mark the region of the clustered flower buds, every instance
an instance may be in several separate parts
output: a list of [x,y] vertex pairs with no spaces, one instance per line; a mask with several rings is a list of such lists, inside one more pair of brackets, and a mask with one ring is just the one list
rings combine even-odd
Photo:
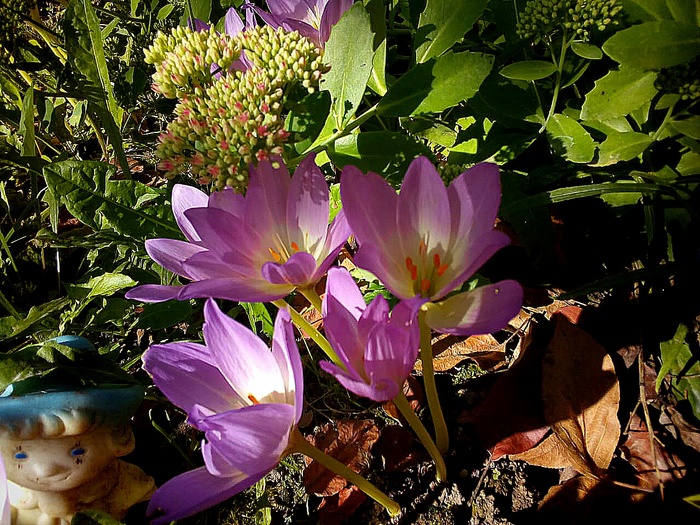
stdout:
[[659,73],[655,82],[656,88],[660,91],[680,95],[682,100],[688,100],[693,101],[700,98],[700,79],[697,74],[698,69],[700,66],[700,58],[696,57],[691,61],[668,68],[662,69]]
[[524,9],[520,14],[516,29],[518,36],[523,39],[535,38],[537,40],[553,32],[558,28],[563,27],[574,34],[583,41],[589,41],[592,32],[597,31],[601,32],[610,26],[619,25],[619,15],[623,7],[615,0],[528,0]]
[[23,15],[28,15],[30,11],[36,6],[36,0],[3,0],[0,4],[0,59],[6,59],[11,53],[19,27],[22,22]]
[[180,99],[175,111],[176,116],[160,139],[157,154],[163,160],[161,166],[172,176],[189,170],[201,184],[214,184],[218,190],[228,186],[242,192],[247,185],[249,164],[281,154],[289,134],[284,128],[284,106],[294,86],[301,86],[311,94],[317,88],[321,75],[328,69],[321,63],[322,51],[309,40],[296,33],[264,26],[249,29],[234,36],[216,33],[214,29],[201,33],[182,26],[169,35],[159,35],[151,48],[146,51],[146,60],[157,65],[154,88],[168,97]]

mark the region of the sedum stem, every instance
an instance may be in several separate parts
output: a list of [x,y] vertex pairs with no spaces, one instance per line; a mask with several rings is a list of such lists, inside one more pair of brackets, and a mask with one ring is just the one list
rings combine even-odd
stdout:
[[411,407],[407,399],[403,393],[399,393],[393,400],[397,408],[406,420],[416,434],[423,445],[434,460],[436,467],[436,477],[439,482],[446,481],[447,475],[446,466],[443,458],[436,445],[426,429]]
[[401,510],[399,504],[381,491],[374,485],[365,478],[344,464],[312,445],[303,437],[299,431],[295,429],[290,445],[290,452],[296,452],[301,453],[313,459],[331,471],[343,477],[355,485],[367,495],[385,507],[387,511],[392,517],[398,515]]
[[280,299],[272,302],[277,307],[288,311],[292,320],[297,327],[305,332],[319,347],[333,363],[345,370],[345,366],[341,361],[337,354],[330,344],[328,340],[312,325],[305,318],[283,299]]
[[433,365],[433,355],[431,341],[431,331],[425,320],[426,311],[422,308],[418,315],[420,330],[420,356],[422,365],[424,382],[425,393],[433,422],[435,433],[435,440],[438,450],[441,454],[445,454],[449,449],[449,438],[446,424],[438,396]]

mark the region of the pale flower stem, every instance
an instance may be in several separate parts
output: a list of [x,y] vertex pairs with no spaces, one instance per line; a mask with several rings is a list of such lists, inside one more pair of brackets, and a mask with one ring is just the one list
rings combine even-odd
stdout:
[[392,517],[398,515],[401,511],[400,505],[395,501],[385,494],[365,478],[344,464],[335,459],[309,443],[296,429],[290,444],[289,452],[294,452],[301,453],[313,459],[331,471],[343,477],[355,485],[367,495],[385,507],[387,511]]
[[319,347],[333,363],[345,370],[346,368],[326,338],[297,311],[283,299],[280,299],[272,302],[277,307],[288,311],[293,322],[299,329],[304,331]]
[[400,393],[392,400],[409,425],[416,434],[423,445],[434,460],[436,467],[436,477],[439,483],[447,480],[447,472],[445,462],[437,447],[426,429],[411,407],[407,399],[403,393]]
[[433,422],[435,433],[435,440],[438,450],[441,454],[445,454],[449,449],[449,438],[446,424],[438,396],[435,379],[430,327],[425,323],[425,311],[421,310],[418,315],[420,330],[420,355],[423,373],[425,393]]
[[320,297],[314,288],[308,287],[310,288],[298,288],[297,291],[301,293],[311,304],[320,314],[322,311],[322,302]]

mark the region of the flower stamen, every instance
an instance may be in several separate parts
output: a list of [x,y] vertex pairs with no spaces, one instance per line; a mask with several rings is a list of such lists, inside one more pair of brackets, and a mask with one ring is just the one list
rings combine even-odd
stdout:
[[247,397],[254,405],[258,405],[261,404],[253,394],[248,394]]

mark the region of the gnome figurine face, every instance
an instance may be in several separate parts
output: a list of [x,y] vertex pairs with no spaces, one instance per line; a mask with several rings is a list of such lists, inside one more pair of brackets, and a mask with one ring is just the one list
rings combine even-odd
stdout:
[[61,379],[67,378],[64,386],[55,381],[47,381],[45,390],[22,391],[20,383],[7,387],[0,397],[0,452],[7,476],[12,525],[68,525],[77,511],[91,509],[106,512],[120,521],[132,505],[148,499],[155,489],[154,480],[136,466],[116,459],[134,450],[134,438],[129,422],[145,394],[143,388],[137,384],[110,383],[91,387],[80,387],[70,380],[70,375],[62,375]]

